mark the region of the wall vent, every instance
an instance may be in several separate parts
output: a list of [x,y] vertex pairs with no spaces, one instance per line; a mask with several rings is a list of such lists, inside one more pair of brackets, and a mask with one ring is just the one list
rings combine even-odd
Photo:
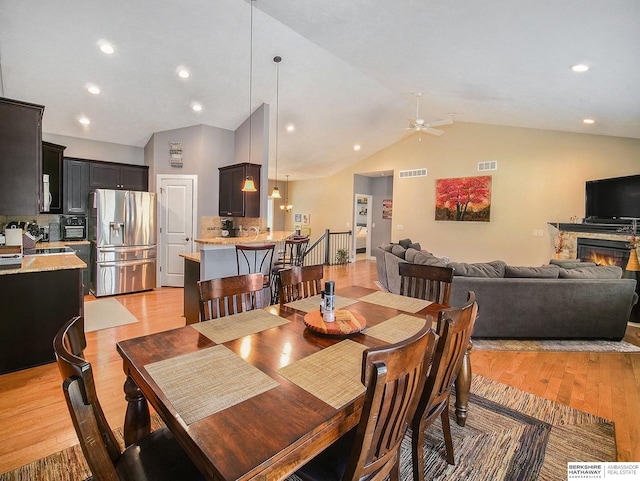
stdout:
[[478,162],[478,171],[488,171],[497,170],[497,163],[498,162],[495,160],[490,161]]
[[420,168],[422,169],[407,170],[403,170],[399,171],[399,178],[406,178],[423,177],[427,176],[427,168]]

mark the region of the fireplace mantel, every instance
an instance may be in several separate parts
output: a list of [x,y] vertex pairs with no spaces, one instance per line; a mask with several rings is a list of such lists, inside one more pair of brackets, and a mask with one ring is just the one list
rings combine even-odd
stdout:
[[624,228],[630,228],[630,224],[603,224],[581,223],[557,223],[549,222],[548,224],[556,228],[562,232],[574,232],[583,233],[604,234],[630,236],[630,232],[620,230]]

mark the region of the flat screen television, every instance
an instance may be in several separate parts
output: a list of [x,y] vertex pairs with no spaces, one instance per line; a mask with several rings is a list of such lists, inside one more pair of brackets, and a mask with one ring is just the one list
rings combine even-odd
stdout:
[[588,181],[586,183],[586,191],[585,214],[586,220],[594,221],[598,219],[614,219],[635,218],[640,219],[640,174],[629,176]]

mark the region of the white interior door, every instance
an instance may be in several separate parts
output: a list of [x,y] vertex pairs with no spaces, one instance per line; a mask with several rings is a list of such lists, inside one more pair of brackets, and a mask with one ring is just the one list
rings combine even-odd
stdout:
[[159,188],[158,196],[159,200],[160,234],[159,236],[160,286],[184,287],[184,259],[180,254],[191,253],[194,249],[193,241],[197,224],[196,218],[197,176],[188,175],[164,176],[159,174],[157,184]]

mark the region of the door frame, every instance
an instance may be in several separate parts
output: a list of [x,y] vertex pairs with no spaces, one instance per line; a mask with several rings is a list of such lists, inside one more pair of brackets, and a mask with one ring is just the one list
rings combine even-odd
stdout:
[[[198,229],[198,197],[197,193],[198,187],[198,175],[192,174],[156,174],[156,192],[158,195],[158,199],[164,199],[161,194],[161,188],[163,180],[170,179],[192,180],[193,184],[192,195],[193,193],[192,212],[192,234],[190,237],[189,245],[193,253],[194,246],[194,241],[196,233]],[[157,210],[158,214],[158,219],[157,226],[158,230],[157,235],[157,253],[156,257],[157,261],[156,277],[159,281],[158,284],[162,284],[161,269],[163,260],[161,254],[164,242],[164,239],[160,230],[163,226],[164,216],[160,214],[163,212],[161,200],[158,200]]]
[[365,253],[366,258],[372,258],[371,253],[372,249],[371,244],[372,234],[371,230],[372,220],[372,213],[373,195],[357,193],[354,195],[353,214],[353,225],[352,248],[353,256],[352,260],[355,260],[356,256],[356,234],[358,214],[358,208],[357,199],[363,197],[367,198],[367,233]]

